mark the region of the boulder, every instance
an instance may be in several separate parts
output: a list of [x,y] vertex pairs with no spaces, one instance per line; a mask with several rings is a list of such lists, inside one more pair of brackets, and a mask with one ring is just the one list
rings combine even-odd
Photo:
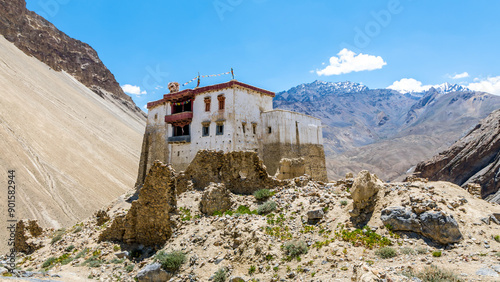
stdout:
[[157,262],[151,264],[149,264],[140,270],[136,276],[137,281],[142,282],[161,282],[170,280],[173,276],[172,274],[162,269],[161,268],[161,264]]
[[307,214],[308,220],[312,221],[316,220],[320,220],[324,217],[324,213],[322,209],[315,209],[307,212]]
[[377,194],[383,187],[383,182],[374,175],[363,169],[356,177],[354,181],[350,190],[351,196],[353,200],[353,208],[350,212],[352,219],[355,223],[359,223],[366,222],[370,217],[374,209],[376,202],[376,198]]
[[384,224],[391,226],[392,230],[399,231],[408,231],[418,233],[441,244],[446,244],[458,242],[463,238],[458,225],[452,215],[447,215],[440,211],[429,211],[418,215],[411,210],[401,207],[389,207],[381,211],[381,219]]
[[385,225],[390,225],[393,230],[403,231],[407,231],[420,232],[421,226],[417,215],[413,211],[409,209],[405,209],[404,207],[390,207],[385,209],[381,213],[381,219]]
[[212,215],[217,211],[224,212],[229,209],[230,209],[232,204],[231,199],[231,194],[223,183],[215,184],[217,183],[211,183],[205,190],[202,195],[200,203],[200,211],[205,214]]
[[452,215],[447,215],[440,211],[429,211],[423,213],[419,216],[422,228],[422,234],[427,237],[432,239],[437,242],[444,244],[459,242],[462,238],[462,235],[459,229],[458,223],[455,220]]

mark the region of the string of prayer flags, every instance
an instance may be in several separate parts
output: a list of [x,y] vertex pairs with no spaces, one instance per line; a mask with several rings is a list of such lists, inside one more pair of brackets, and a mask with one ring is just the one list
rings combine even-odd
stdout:
[[231,71],[218,74],[204,75],[199,75],[196,77],[195,77],[187,82],[182,84],[182,86],[184,86],[196,80],[199,82],[199,79],[202,78],[214,77],[219,76],[231,74],[233,79],[234,79],[234,75],[233,70],[231,67]]

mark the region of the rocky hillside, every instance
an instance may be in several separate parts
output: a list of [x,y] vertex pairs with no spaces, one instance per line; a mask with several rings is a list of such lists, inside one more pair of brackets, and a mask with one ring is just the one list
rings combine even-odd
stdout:
[[[234,169],[255,172],[249,181],[254,183],[253,196],[236,192],[238,175],[232,175],[232,171],[222,172],[221,182],[195,188],[192,179],[214,176],[202,174],[176,176],[171,166],[155,163],[149,173],[136,201],[129,204],[126,200],[133,192],[120,198],[104,210],[73,226],[58,230],[48,229],[42,231],[32,222],[19,223],[15,242],[22,247],[13,275],[34,278],[47,278],[58,281],[83,281],[88,278],[103,281],[333,281],[492,281],[499,278],[500,207],[494,203],[488,203],[453,184],[445,182],[428,182],[417,179],[402,183],[385,183],[366,171],[332,183],[315,182],[304,176],[282,181],[273,178],[274,186],[269,190],[259,190],[259,183],[271,180],[256,176],[263,166],[249,162]],[[233,160],[242,159],[241,153],[230,153]],[[189,184],[179,186],[179,181]],[[199,161],[206,162],[206,156]]]
[[[129,112],[129,108],[118,99],[103,99],[66,72],[58,72],[33,57],[28,56],[0,35],[0,143],[2,147],[2,153],[0,157],[0,175],[7,190],[8,170],[15,170],[16,194],[16,218],[38,219],[43,227],[52,227],[57,228],[71,224],[90,216],[93,210],[107,204],[133,186],[136,174],[145,122],[144,116]],[[7,212],[7,193],[2,193],[0,197],[0,209]],[[6,220],[1,224],[0,241],[6,242],[7,235]],[[0,244],[1,252],[8,248],[7,244]]]
[[35,13],[26,9],[26,4],[25,0],[0,0],[0,33],[9,41],[13,43],[21,50],[27,54],[36,58],[49,66],[56,71],[64,71],[70,74],[83,84],[100,96],[118,100],[126,106],[130,114],[140,115],[145,116],[145,114],[137,107],[129,96],[125,94],[111,72],[106,67],[99,58],[97,52],[87,44],[75,39],[71,38],[59,30],[52,24]]
[[480,92],[475,92],[456,85],[445,84],[422,93],[402,93],[388,89],[369,89],[365,86],[352,82],[333,83],[317,81],[307,84],[303,84],[284,92],[277,93],[274,103],[276,107],[301,112],[320,118],[323,124],[325,151],[327,158],[327,167],[330,179],[342,177],[346,172],[357,172],[363,169],[369,169],[385,180],[392,180],[402,176],[417,163],[424,160],[445,149],[471,129],[476,123],[494,110],[500,108],[500,97]]
[[415,170],[415,175],[433,180],[440,180],[449,181],[465,187],[469,184],[479,184],[481,187],[481,195],[489,200],[500,202],[500,193],[498,193],[500,186],[500,182],[498,179],[498,173],[500,169],[500,110],[497,110],[481,121],[465,136],[459,140],[448,149],[440,153],[429,160],[419,163]]

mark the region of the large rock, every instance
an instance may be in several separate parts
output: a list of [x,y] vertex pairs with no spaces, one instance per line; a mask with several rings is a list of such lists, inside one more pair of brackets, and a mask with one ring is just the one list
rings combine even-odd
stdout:
[[229,209],[230,209],[232,204],[231,199],[231,195],[223,183],[215,184],[217,183],[211,183],[206,189],[203,193],[201,198],[200,205],[200,211],[205,214],[212,215],[217,211],[224,212]]
[[354,222],[359,223],[367,221],[371,215],[374,209],[376,202],[377,193],[383,188],[383,182],[374,175],[363,169],[357,176],[354,180],[353,184],[350,190],[351,196],[353,200],[353,209],[349,212]]
[[448,149],[428,161],[419,163],[416,168],[414,174],[419,177],[427,178],[430,180],[437,180],[448,181],[465,187],[470,183],[478,183],[481,187],[481,197],[500,203],[500,195],[495,195],[500,187],[497,175],[500,168],[500,110],[496,110],[487,117],[479,122],[468,134],[459,140]]
[[418,233],[439,243],[446,244],[458,242],[463,238],[459,228],[458,224],[451,215],[447,215],[440,211],[429,211],[418,215],[411,210],[403,207],[389,207],[381,211],[381,220],[385,225],[389,224],[394,231],[408,231]]
[[139,271],[137,275],[136,274],[137,281],[142,282],[162,282],[167,281],[173,277],[173,275],[165,270],[161,269],[161,264],[157,262],[154,263],[150,264],[149,264]]
[[256,152],[250,151],[234,151],[225,153],[221,151],[205,150],[200,150],[183,174],[178,177],[177,184],[177,193],[181,193],[187,190],[192,182],[194,189],[202,190],[211,183],[223,183],[231,192],[241,194],[251,194],[257,190],[265,188],[272,189],[281,182],[269,176],[263,163]]
[[171,235],[170,213],[176,209],[175,186],[175,176],[173,168],[169,165],[165,165],[158,161],[154,163],[147,176],[144,185],[140,190],[138,200],[133,202],[131,207],[126,215],[116,217],[110,227],[103,231],[99,236],[99,240],[112,240],[124,242],[128,244],[137,243],[149,246],[162,246]]
[[428,211],[420,214],[419,218],[421,223],[423,235],[432,239],[442,244],[445,244],[458,242],[462,239],[462,235],[459,229],[458,223],[456,221],[451,215],[447,215],[440,211]]

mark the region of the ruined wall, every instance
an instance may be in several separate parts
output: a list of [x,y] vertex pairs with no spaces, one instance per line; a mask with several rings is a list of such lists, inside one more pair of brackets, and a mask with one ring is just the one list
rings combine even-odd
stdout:
[[314,179],[318,181],[328,181],[326,170],[325,156],[323,146],[318,144],[303,144],[301,145],[293,144],[271,143],[269,144],[264,144],[261,155],[265,164],[269,174],[274,175],[278,170],[281,159],[286,158],[292,159],[295,158],[303,158],[304,160],[305,173],[309,175]]
[[305,174],[305,165],[304,158],[295,158],[291,159],[287,158],[284,158],[280,161],[278,170],[274,176],[281,180],[288,179],[292,179],[296,177],[299,177]]
[[171,235],[170,213],[176,209],[175,180],[175,176],[173,168],[160,162],[155,162],[148,173],[143,186],[140,191],[138,200],[133,202],[131,207],[127,214],[115,217],[110,227],[104,230],[99,236],[99,241],[120,241],[128,244],[137,243],[143,244],[149,246],[162,246]]
[[224,183],[231,192],[241,194],[252,194],[254,191],[265,188],[271,189],[277,185],[279,185],[279,181],[269,176],[261,160],[256,152],[248,151],[236,151],[225,153],[221,151],[200,150],[185,172],[178,177],[177,182],[177,193],[181,193],[187,190],[190,185],[195,189],[203,189],[208,186],[211,182],[218,183]]

